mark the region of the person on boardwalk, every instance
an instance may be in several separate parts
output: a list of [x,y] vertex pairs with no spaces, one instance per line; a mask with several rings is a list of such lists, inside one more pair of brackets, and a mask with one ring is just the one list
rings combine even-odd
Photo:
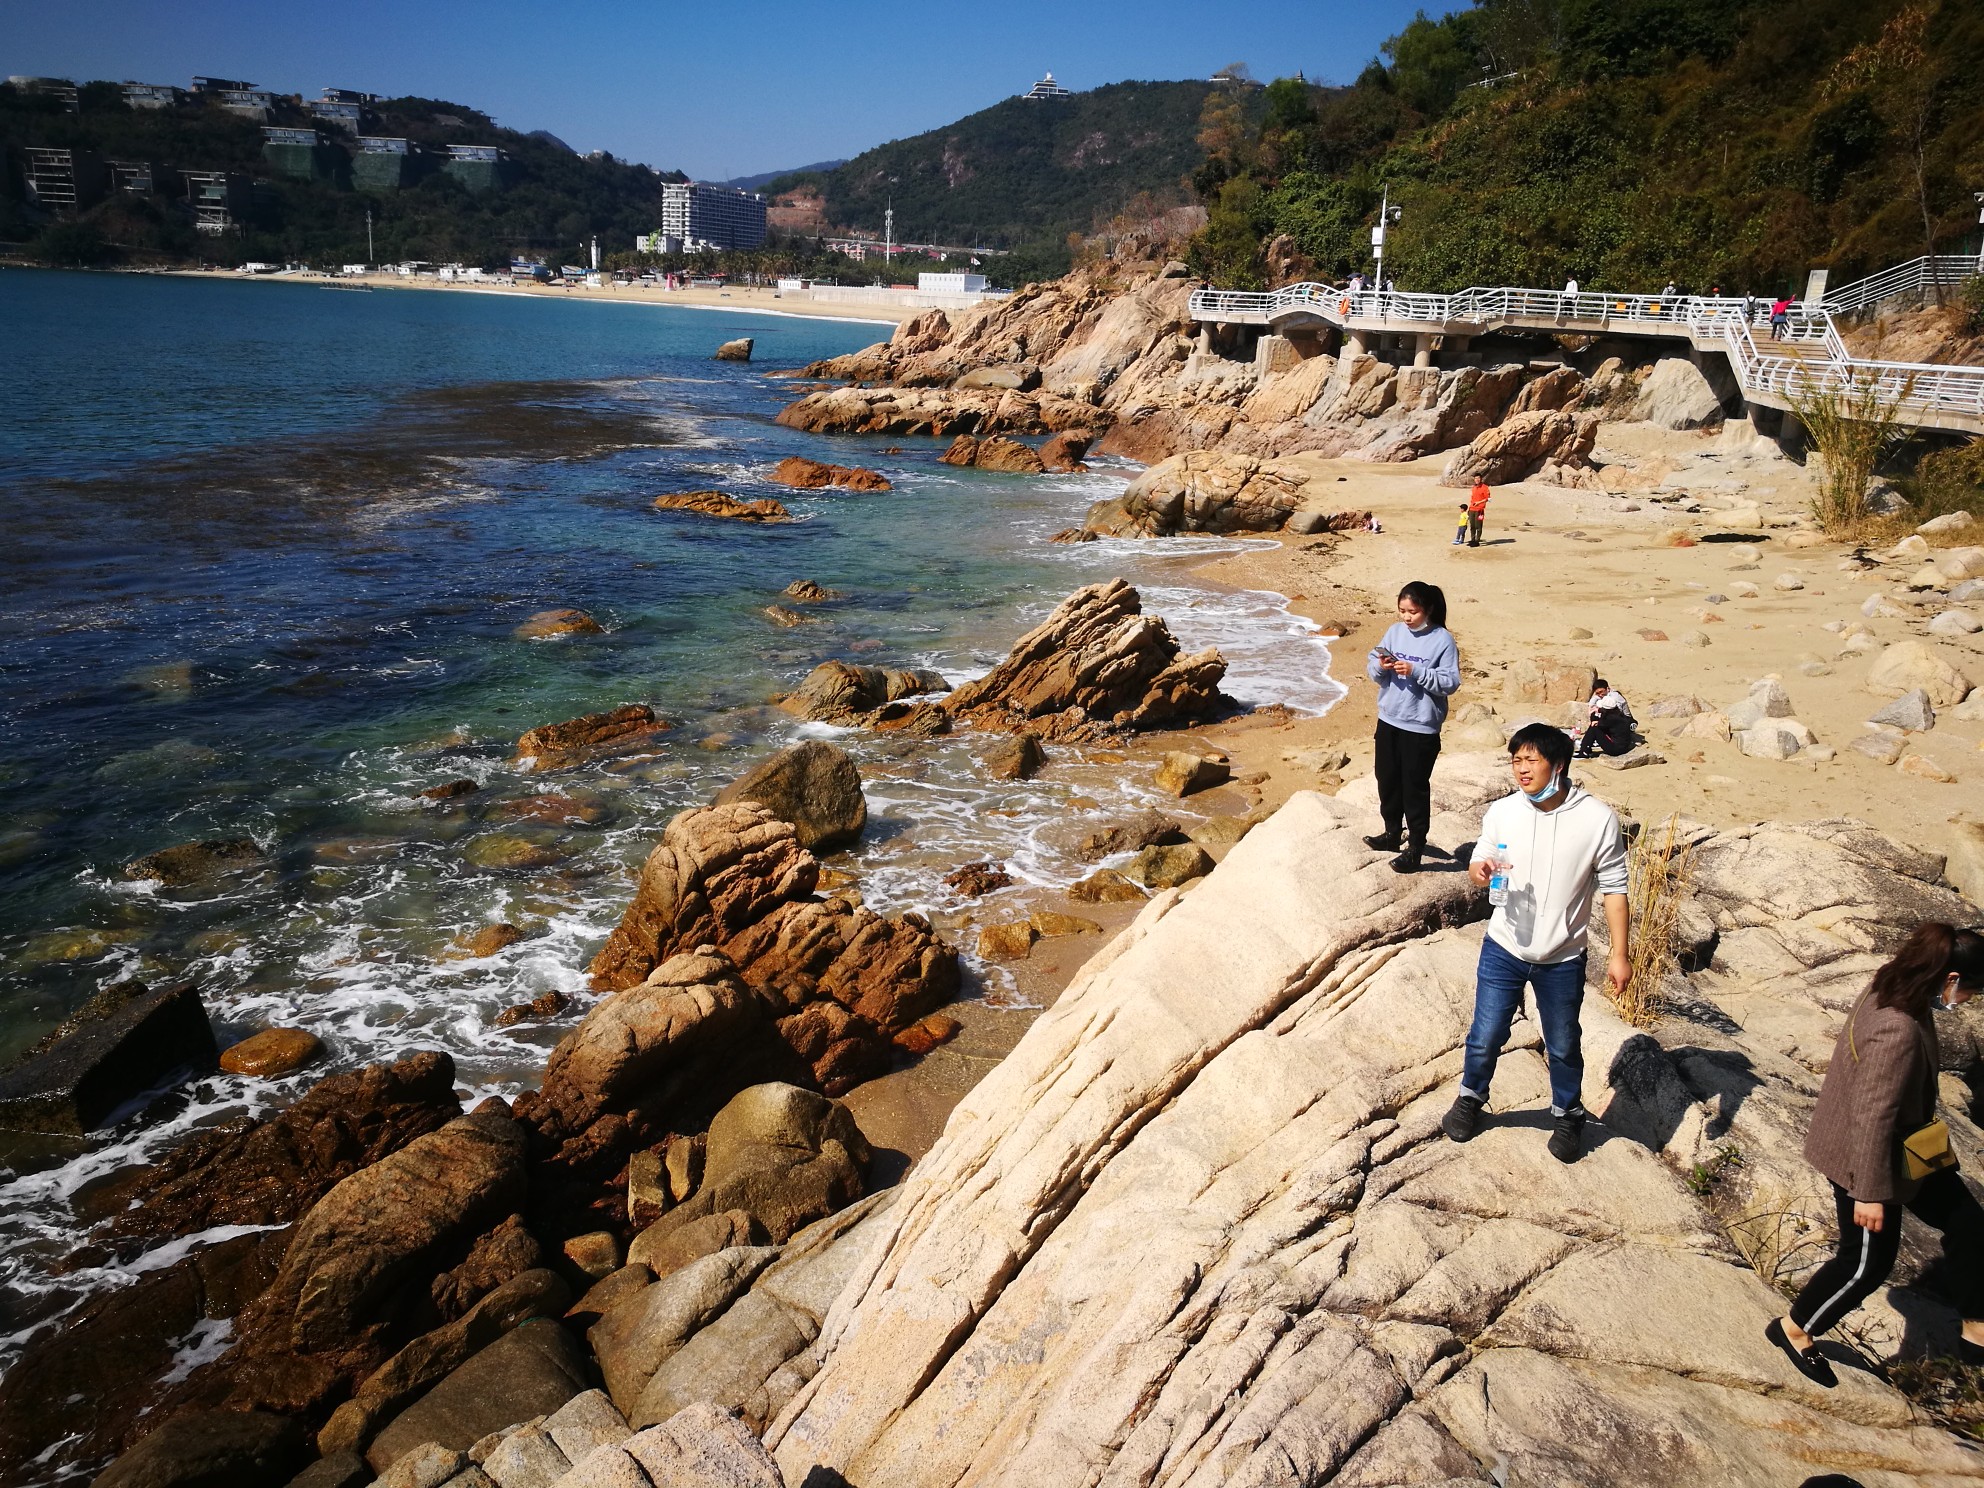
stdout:
[[1498,1059],[1527,986],[1533,990],[1546,1051],[1554,1124],[1547,1150],[1562,1163],[1575,1162],[1581,1153],[1584,1121],[1580,1011],[1584,992],[1588,928],[1594,891],[1602,895],[1610,946],[1606,975],[1616,996],[1630,981],[1627,860],[1617,816],[1611,807],[1570,782],[1571,742],[1562,729],[1536,722],[1516,731],[1508,744],[1516,791],[1488,806],[1468,870],[1473,883],[1490,889],[1492,912],[1478,961],[1475,1009],[1466,1042],[1460,1093],[1442,1121],[1442,1129],[1453,1142],[1468,1142],[1479,1130]]
[[1786,1315],[1767,1324],[1766,1335],[1808,1379],[1828,1388],[1838,1382],[1829,1362],[1817,1352],[1816,1341],[1884,1284],[1898,1257],[1903,1209],[1942,1234],[1946,1267],[1963,1318],[1961,1351],[1969,1363],[1984,1360],[1984,1209],[1960,1176],[1945,1126],[1935,1118],[1940,1052],[1932,1009],[1955,1007],[1984,989],[1984,936],[1937,921],[1919,924],[1858,999],[1835,1043],[1804,1146],[1804,1155],[1831,1183],[1839,1230],[1838,1251],[1805,1284]]
[[1469,547],[1480,547],[1487,503],[1491,496],[1491,489],[1483,478],[1477,478],[1461,508],[1461,514],[1453,545],[1460,545],[1465,541]]
[[1784,340],[1788,332],[1789,313],[1793,303],[1792,296],[1784,295],[1775,300],[1771,306],[1769,322],[1772,341]]
[[1580,292],[1577,280],[1573,277],[1568,277],[1561,295],[1558,316],[1560,320],[1575,314],[1577,298]]
[[1421,868],[1430,818],[1430,777],[1440,749],[1440,732],[1447,714],[1449,697],[1457,690],[1460,680],[1457,645],[1446,627],[1446,601],[1440,587],[1414,580],[1398,591],[1398,617],[1367,657],[1367,676],[1379,686],[1374,761],[1384,831],[1363,840],[1372,848],[1397,854],[1390,865],[1399,873],[1413,873]]

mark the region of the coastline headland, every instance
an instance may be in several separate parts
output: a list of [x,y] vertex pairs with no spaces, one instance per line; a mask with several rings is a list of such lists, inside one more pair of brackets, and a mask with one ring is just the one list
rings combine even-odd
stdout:
[[[812,725],[893,740],[905,761],[947,739],[982,744],[986,772],[1016,782],[1079,764],[1149,778],[1165,809],[1058,823],[1096,871],[1050,891],[989,862],[956,865],[965,914],[877,913],[825,853],[867,820],[859,773],[829,742],[804,743],[669,823],[591,977],[601,996],[558,1044],[535,1091],[463,1110],[439,1055],[329,1078],[287,1112],[205,1137],[93,1198],[109,1232],[157,1245],[222,1234],[33,1342],[0,1391],[0,1423],[28,1423],[77,1472],[122,1452],[103,1482],[170,1482],[193,1461],[319,1481],[478,1485],[1077,1483],[1795,1483],[1834,1470],[1870,1485],[1984,1480],[1984,1455],[1924,1403],[1922,1360],[1954,1355],[1957,1315],[1912,1269],[1870,1304],[1832,1392],[1791,1371],[1761,1330],[1825,1253],[1833,1203],[1799,1146],[1842,1017],[1901,933],[1923,918],[1975,923],[1984,886],[1980,753],[1984,555],[1959,525],[1847,544],[1814,526],[1807,454],[1745,416],[1693,358],[1548,336],[1487,343],[1447,367],[1195,328],[1187,272],[1149,243],[977,311],[916,314],[876,347],[813,364],[781,424],[820,436],[952,439],[946,460],[1023,479],[1113,453],[1146,465],[1057,542],[1228,540],[1199,570],[1214,583],[1275,592],[1337,642],[1345,699],[1320,717],[1231,704],[1219,651],[1194,651],[1122,580],[1082,585],[971,683],[834,658],[777,704]],[[1630,1024],[1595,981],[1585,993],[1587,1151],[1570,1167],[1542,1155],[1550,1099],[1535,1031],[1520,1023],[1489,1129],[1464,1149],[1444,1141],[1486,903],[1456,868],[1506,778],[1504,741],[1525,720],[1575,724],[1600,672],[1630,697],[1645,742],[1578,771],[1641,835],[1687,855],[1654,1013]],[[1434,871],[1401,877],[1372,849],[1371,696],[1356,668],[1408,578],[1445,587],[1464,672],[1434,784]],[[1950,1136],[1968,1167],[1984,1161],[1968,1098],[1984,1027],[1957,1013],[1944,1033]],[[1038,1007],[1014,1015],[952,998],[962,934]],[[559,748],[611,749],[666,722],[605,713],[557,725]],[[1477,474],[1494,486],[1482,548],[1451,542],[1457,511]],[[231,1319],[190,1362],[175,1345],[204,1319]]]

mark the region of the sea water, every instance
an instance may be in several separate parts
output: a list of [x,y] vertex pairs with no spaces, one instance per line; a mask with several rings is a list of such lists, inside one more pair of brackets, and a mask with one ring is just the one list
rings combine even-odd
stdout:
[[[71,1199],[96,1177],[162,1149],[194,1127],[287,1103],[324,1074],[423,1048],[448,1049],[472,1094],[516,1093],[591,1003],[583,970],[628,901],[640,864],[667,820],[796,737],[829,736],[859,758],[872,814],[861,845],[840,859],[878,910],[955,908],[942,876],[967,861],[996,857],[1025,883],[1061,885],[1086,872],[1054,825],[1149,803],[1145,782],[1069,750],[1033,782],[992,781],[970,734],[925,742],[799,723],[766,705],[826,658],[937,669],[954,682],[981,674],[1072,589],[1120,573],[1190,650],[1219,645],[1235,698],[1316,713],[1338,697],[1323,642],[1275,596],[1196,583],[1191,567],[1235,541],[1049,543],[1134,470],[1105,460],[1088,474],[1025,478],[942,466],[939,440],[821,439],[773,422],[796,390],[768,375],[884,337],[888,326],[600,301],[0,270],[0,794],[0,1060],[13,1057],[106,983],[195,979],[224,1045],[264,1025],[304,1026],[326,1042],[319,1062],[280,1081],[203,1078],[88,1144],[0,1146],[0,1368],[30,1334],[95,1287],[131,1280],[159,1257],[77,1267]],[[509,763],[525,728],[640,701],[674,725],[656,754],[548,775],[526,775]],[[172,844],[252,838],[268,866],[188,890],[127,881],[124,863]],[[652,510],[655,495],[704,488],[783,501],[797,521],[762,527]],[[787,491],[767,476],[790,453],[880,469],[891,492]],[[605,633],[525,642],[511,632],[535,610],[583,608]],[[801,577],[845,596],[788,630],[762,613]],[[450,957],[456,936],[499,919],[526,937],[487,959]],[[517,819],[508,804],[549,791],[581,801],[585,823]],[[572,999],[563,1017],[499,1029],[496,1012],[555,989]],[[1009,980],[966,956],[967,996],[1012,996]],[[712,361],[720,341],[754,337],[752,365]],[[463,777],[482,788],[438,806],[418,792]]]

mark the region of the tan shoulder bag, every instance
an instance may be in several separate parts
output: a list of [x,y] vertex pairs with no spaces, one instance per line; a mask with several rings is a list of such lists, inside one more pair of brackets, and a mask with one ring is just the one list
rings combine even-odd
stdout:
[[[1905,1176],[1912,1182],[1920,1182],[1939,1170],[1956,1167],[1958,1160],[1950,1144],[1948,1129],[1943,1119],[1936,1118],[1900,1138],[1901,1154]],[[1853,1025],[1857,1018],[1857,1006],[1849,1022],[1849,1048],[1857,1064],[1859,1059]]]

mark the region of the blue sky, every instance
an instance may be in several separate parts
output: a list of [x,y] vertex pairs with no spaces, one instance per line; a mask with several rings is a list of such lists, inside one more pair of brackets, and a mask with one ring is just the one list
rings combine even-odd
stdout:
[[390,95],[417,93],[479,107],[513,129],[547,129],[572,144],[715,180],[854,154],[870,146],[937,127],[1024,89],[1046,70],[1073,89],[1122,80],[1202,77],[1228,62],[1246,61],[1262,79],[1301,70],[1310,77],[1347,83],[1417,8],[1406,0],[1274,0],[1226,5],[1167,0],[1076,4],[1018,0],[982,6],[790,3],[786,0],[519,3],[515,0],[341,0],[314,6],[241,0],[0,0],[0,72],[185,83],[193,73],[233,77],[312,97],[327,84]]

